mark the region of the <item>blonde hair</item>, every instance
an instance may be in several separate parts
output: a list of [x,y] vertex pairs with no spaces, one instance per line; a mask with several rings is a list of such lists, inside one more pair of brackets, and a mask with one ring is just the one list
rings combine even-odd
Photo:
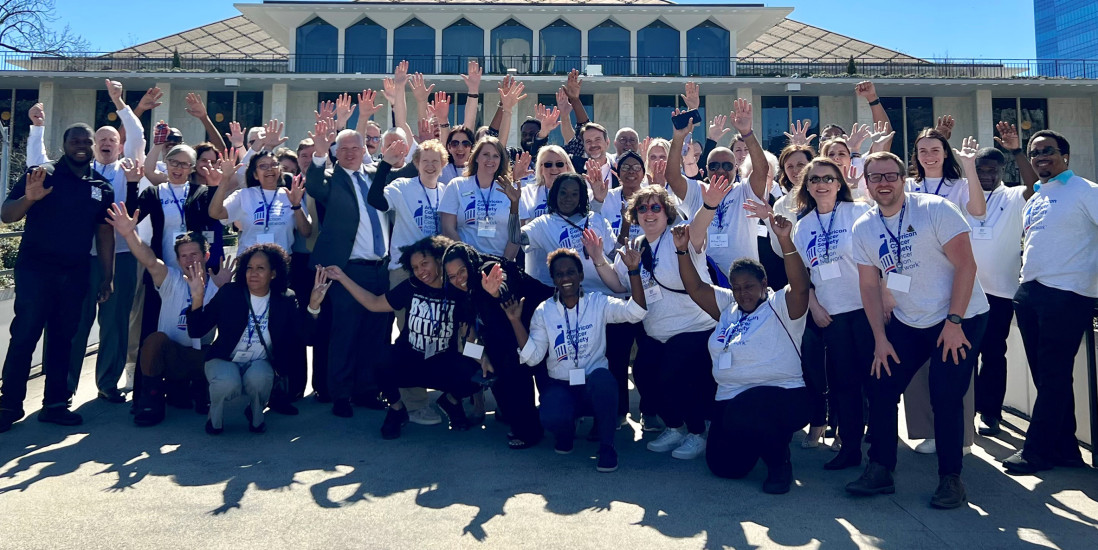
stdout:
[[545,186],[545,177],[543,165],[545,155],[552,153],[557,155],[562,159],[565,164],[565,170],[563,173],[577,172],[576,171],[570,157],[562,147],[555,145],[548,145],[542,147],[539,151],[535,163],[535,176],[536,184],[540,186]]

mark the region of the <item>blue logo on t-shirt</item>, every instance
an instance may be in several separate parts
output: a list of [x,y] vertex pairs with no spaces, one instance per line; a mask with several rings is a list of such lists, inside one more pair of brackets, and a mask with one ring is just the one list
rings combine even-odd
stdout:
[[464,223],[467,225],[476,225],[477,221],[477,199],[473,196],[465,206],[463,211],[464,217]]
[[879,258],[882,270],[885,273],[896,271],[896,258],[892,251],[888,241],[886,235],[880,235],[880,237],[883,241],[879,251]]
[[554,353],[558,362],[564,361],[568,359],[568,351],[562,325],[557,325],[556,330],[557,328],[558,333],[554,343]]

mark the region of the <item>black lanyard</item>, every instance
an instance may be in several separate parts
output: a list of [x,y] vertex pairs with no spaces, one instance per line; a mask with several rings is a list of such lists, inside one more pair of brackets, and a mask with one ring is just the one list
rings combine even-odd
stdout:
[[[590,216],[589,215],[584,218],[584,224],[582,228],[577,224],[573,222],[563,215],[558,212],[557,215],[570,226],[580,231],[582,237],[583,232],[589,227]],[[585,260],[586,259],[590,259],[590,256],[585,247],[580,246],[582,247]]]

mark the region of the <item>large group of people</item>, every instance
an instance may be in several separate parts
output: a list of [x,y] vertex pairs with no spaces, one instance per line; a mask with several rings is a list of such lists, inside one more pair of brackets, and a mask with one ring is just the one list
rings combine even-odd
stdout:
[[[70,426],[83,422],[70,408],[92,322],[99,315],[100,345],[95,378],[100,400],[126,403],[118,382],[133,364],[133,421],[141,427],[162,423],[168,405],[202,413],[210,436],[226,430],[225,403],[244,394],[249,431],[264,433],[269,412],[293,415],[311,380],[312,396],[338,417],[353,417],[356,406],[386,411],[380,435],[396,440],[408,423],[439,424],[462,431],[483,420],[484,391],[491,391],[511,449],[534,448],[548,433],[557,454],[574,450],[578,418],[592,416],[600,473],[618,469],[615,433],[630,415],[630,379],[638,395],[637,417],[649,450],[687,461],[703,455],[713,475],[742,479],[761,461],[768,472],[762,490],[780,495],[792,488],[792,435],[808,427],[803,448],[832,437],[830,471],[866,466],[845,489],[854,496],[894,492],[899,404],[928,419],[922,449],[937,453],[939,481],[930,504],[955,509],[968,498],[960,476],[979,412],[979,434],[997,435],[1006,385],[1006,340],[1015,314],[1037,394],[1024,448],[1002,463],[1012,474],[1083,465],[1075,437],[1072,364],[1098,295],[1098,186],[1070,171],[1070,145],[1060,133],[1042,129],[1023,143],[1013,124],[996,125],[998,149],[954,138],[948,115],[916,135],[909,165],[890,152],[894,131],[872,83],[862,81],[853,92],[871,108],[873,124],[825,127],[817,153],[809,122],[796,122],[780,155],[765,151],[754,129],[752,103],[737,98],[730,113],[713,117],[704,143],[693,142],[700,87],[689,82],[671,136],[641,136],[631,128],[610,129],[589,118],[580,101],[582,77],[572,70],[551,106],[538,105],[519,127],[518,147],[508,147],[513,111],[525,96],[523,84],[510,75],[499,84],[500,101],[488,127],[475,127],[482,70],[470,61],[464,121],[453,127],[448,119],[451,98],[400,63],[380,89],[318,106],[314,130],[290,149],[280,121],[218,135],[198,95],[187,95],[187,113],[202,121],[210,141],[188,146],[179,131],[160,120],[148,145],[139,114],[159,104],[155,87],[133,108],[124,104],[121,83],[105,82],[125,131],[76,124],[64,131],[62,156],[50,161],[44,143],[42,106],[33,107],[28,169],[3,204],[2,221],[27,220],[15,269],[15,312],[0,394],[0,433],[22,419],[32,351],[45,333],[45,393],[38,421]],[[1012,156],[1024,181],[1014,188],[1002,184],[1007,155]],[[387,130],[372,119],[383,95],[392,110]],[[418,110],[410,116],[404,92],[411,88]],[[566,143],[551,146],[548,135],[559,127]],[[438,390],[437,409],[429,405],[427,389]]]

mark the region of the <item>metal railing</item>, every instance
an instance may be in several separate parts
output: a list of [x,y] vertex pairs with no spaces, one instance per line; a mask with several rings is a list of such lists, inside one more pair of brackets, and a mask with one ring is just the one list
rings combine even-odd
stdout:
[[847,59],[774,58],[754,57],[728,58],[700,57],[541,56],[515,55],[502,56],[432,55],[393,56],[348,54],[344,55],[228,54],[150,54],[94,52],[65,56],[48,56],[0,52],[0,71],[85,72],[149,72],[359,74],[389,74],[400,60],[408,60],[412,71],[438,75],[455,75],[465,72],[468,60],[477,59],[488,74],[504,74],[511,68],[521,75],[562,75],[574,68],[585,70],[591,65],[599,65],[604,76],[726,77],[777,78],[817,77],[828,78],[854,77],[895,78],[1015,79],[1047,78],[1098,79],[1098,59],[1035,60],[1031,59],[951,59],[905,60],[865,58]]

